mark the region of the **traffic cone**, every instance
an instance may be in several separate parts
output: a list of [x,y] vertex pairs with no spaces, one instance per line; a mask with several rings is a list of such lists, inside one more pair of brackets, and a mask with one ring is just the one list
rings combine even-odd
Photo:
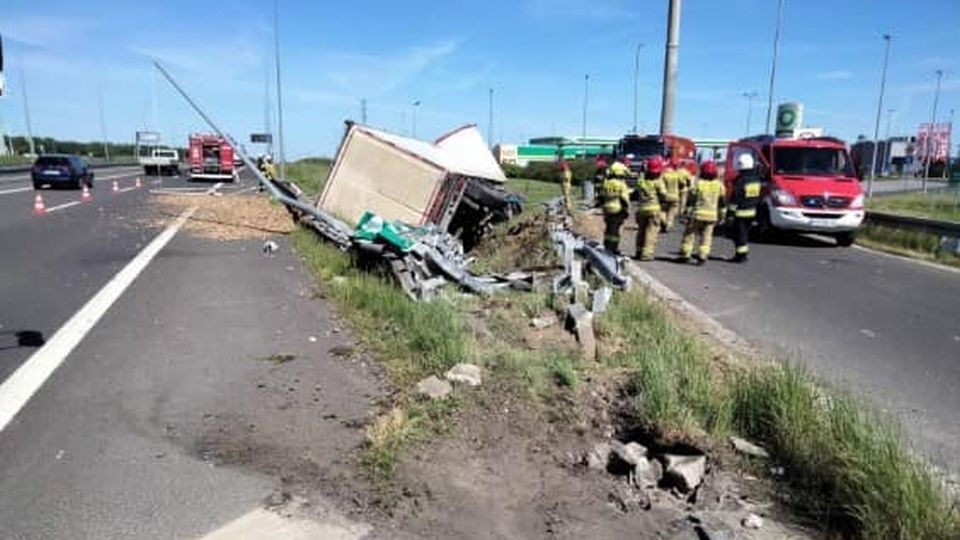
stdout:
[[41,195],[38,193],[35,198],[35,201],[33,209],[33,213],[36,215],[44,215],[47,210]]
[[114,193],[118,193],[119,192],[119,188],[118,183],[115,179],[112,184],[112,190]]
[[81,201],[85,202],[89,202],[92,201],[92,195],[87,185],[83,185],[82,192]]
[[137,176],[135,184],[135,188],[139,189],[142,187],[141,178]]

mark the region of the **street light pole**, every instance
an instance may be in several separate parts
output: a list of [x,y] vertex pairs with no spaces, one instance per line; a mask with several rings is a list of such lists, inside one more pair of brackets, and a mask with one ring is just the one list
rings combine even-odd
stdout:
[[587,112],[588,106],[588,94],[589,74],[585,74],[584,79],[584,92],[583,103],[582,124],[582,128],[580,145],[583,157],[586,157],[586,150],[585,146],[586,134]]
[[779,44],[783,14],[784,0],[779,0],[778,4],[776,26],[773,47],[773,52],[769,82],[765,129],[767,133],[771,133],[770,128],[772,113],[773,98],[778,58]]
[[639,42],[636,48],[634,68],[633,108],[633,117],[632,134],[638,134],[638,91],[639,69],[640,54],[644,44]]
[[282,96],[281,73],[281,64],[279,40],[279,0],[274,0],[274,35],[276,81],[278,110],[277,109],[278,127],[279,173],[281,182],[285,182],[285,159],[284,138],[283,115]]
[[747,110],[746,123],[746,129],[745,136],[749,136],[751,128],[752,108],[752,100],[758,96],[758,92],[752,91],[754,92],[746,92],[742,93],[743,97],[747,98],[748,106]]
[[932,157],[932,146],[934,129],[936,125],[937,110],[943,72],[942,70],[936,70],[935,72],[937,79],[931,122],[926,139],[926,160],[924,174],[922,181],[922,190],[925,194],[927,190],[927,179],[929,175],[930,164]]
[[673,120],[676,90],[676,81],[678,69],[678,62],[681,7],[681,0],[670,0],[668,15],[668,27],[664,67],[663,91],[662,100],[660,130],[660,135],[666,135],[673,132]]
[[875,122],[875,127],[873,141],[873,148],[869,180],[868,179],[867,196],[868,198],[872,197],[874,184],[876,175],[876,167],[879,150],[879,133],[883,104],[886,78],[889,58],[892,36],[884,33],[883,38],[885,42],[885,49],[878,104]]

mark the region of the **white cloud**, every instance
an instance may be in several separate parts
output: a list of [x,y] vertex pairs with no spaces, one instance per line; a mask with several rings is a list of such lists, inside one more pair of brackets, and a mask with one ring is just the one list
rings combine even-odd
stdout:
[[523,5],[523,9],[528,13],[540,18],[557,18],[555,17],[584,19],[594,22],[605,22],[613,20],[636,17],[638,13],[636,6],[628,7],[631,3],[621,0],[527,0]]
[[90,35],[96,28],[97,22],[83,18],[42,15],[26,15],[8,19],[0,23],[0,31],[8,38],[19,43],[32,46],[47,46],[74,41]]
[[832,70],[828,71],[817,72],[815,76],[817,80],[826,81],[837,81],[853,79],[854,75],[851,71],[845,70]]

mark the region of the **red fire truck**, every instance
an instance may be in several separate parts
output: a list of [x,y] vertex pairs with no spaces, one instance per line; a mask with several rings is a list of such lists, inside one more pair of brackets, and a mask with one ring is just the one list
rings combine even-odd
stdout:
[[850,246],[854,241],[856,231],[864,219],[864,197],[858,178],[857,170],[843,141],[832,137],[784,138],[763,135],[738,140],[729,144],[726,157],[725,182],[728,193],[732,192],[736,171],[735,164],[738,156],[744,153],[752,155],[760,170],[763,181],[762,201],[758,210],[757,223],[763,233],[775,230],[818,233],[835,237],[839,246]]
[[189,179],[205,180],[234,181],[237,176],[237,166],[235,162],[233,149],[225,139],[215,134],[194,134],[189,137],[188,158],[190,172]]
[[675,135],[644,135],[628,134],[621,138],[615,149],[615,158],[622,159],[630,166],[631,170],[640,171],[648,158],[654,155],[658,155],[668,160],[674,158],[680,162],[692,174],[696,174],[697,169],[695,144],[693,140]]

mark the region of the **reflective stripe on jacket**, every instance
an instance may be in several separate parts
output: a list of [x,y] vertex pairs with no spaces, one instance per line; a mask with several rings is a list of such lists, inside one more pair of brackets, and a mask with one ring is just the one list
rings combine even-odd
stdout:
[[725,189],[723,183],[718,179],[700,179],[697,183],[695,191],[693,191],[694,198],[693,207],[693,216],[695,220],[706,222],[715,222],[719,220],[718,210],[722,205],[723,200],[725,196]]
[[621,213],[629,208],[629,200],[630,190],[624,181],[619,178],[608,178],[602,183],[601,190],[604,213],[608,215]]
[[645,215],[649,215],[659,213],[661,209],[661,201],[666,197],[666,190],[663,179],[659,177],[654,179],[650,179],[642,177],[637,180],[637,188],[640,212]]
[[756,208],[760,201],[760,197],[762,188],[762,183],[760,177],[751,172],[739,175],[735,180],[733,192],[731,195],[728,209],[736,218],[751,219],[756,216]]

